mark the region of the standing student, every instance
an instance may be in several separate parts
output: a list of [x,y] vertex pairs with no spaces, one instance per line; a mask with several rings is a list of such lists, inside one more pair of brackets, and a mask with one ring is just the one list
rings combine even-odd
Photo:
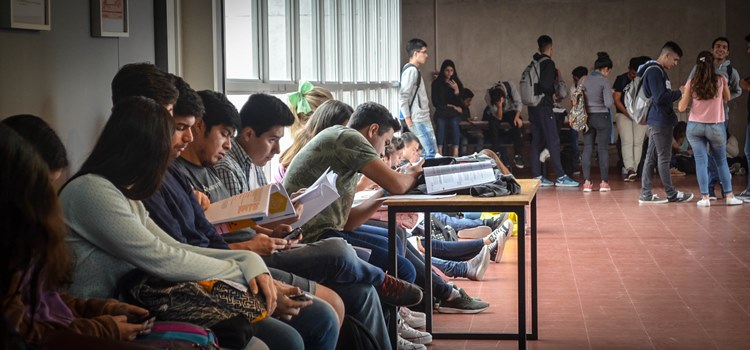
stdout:
[[[641,193],[638,203],[645,204],[662,204],[670,202],[681,202],[690,201],[694,194],[677,191],[673,185],[670,173],[671,147],[674,127],[678,120],[673,108],[674,102],[680,99],[682,95],[679,90],[672,90],[666,71],[675,67],[684,53],[677,43],[670,41],[664,44],[656,61],[650,61],[641,66],[637,73],[643,80],[642,85],[646,96],[652,99],[647,118],[647,122],[650,134],[650,139],[643,171]],[[651,178],[657,169],[668,198],[661,198],[652,192]]]
[[584,149],[582,159],[582,168],[584,177],[583,192],[592,192],[593,184],[591,180],[591,157],[595,138],[596,139],[601,180],[599,187],[600,192],[610,192],[610,186],[608,181],[609,159],[608,147],[612,129],[612,122],[610,110],[613,105],[613,98],[607,77],[613,65],[607,53],[600,51],[594,65],[594,70],[584,81],[585,108],[588,116],[587,123],[588,127],[584,132]]
[[[744,149],[745,158],[750,159],[750,98],[748,98],[747,109],[748,115],[747,119],[748,123],[746,127],[746,133]],[[741,192],[737,197],[744,201],[750,203],[750,174],[748,177],[746,189]],[[746,91],[750,92],[750,75],[740,82],[741,88]],[[746,45],[746,52],[750,55],[750,34],[745,37]],[[748,168],[749,173],[750,172],[750,168]]]
[[[559,130],[553,112],[553,97],[555,93],[555,81],[558,73],[553,60],[552,62],[553,48],[552,38],[547,35],[542,35],[537,40],[539,52],[534,54],[533,59],[539,63],[540,68],[538,85],[534,87],[535,92],[542,93],[544,96],[537,106],[528,106],[529,119],[532,125],[532,139],[531,152],[532,176],[541,180],[541,186],[548,186],[576,187],[580,184],[573,180],[564,172],[560,158],[560,147]],[[540,154],[545,145],[549,152],[556,178],[555,182],[548,180],[541,172]]]
[[429,109],[429,103],[426,92],[424,81],[419,71],[419,67],[426,63],[428,56],[427,49],[427,45],[423,40],[414,38],[407,42],[406,51],[409,56],[409,60],[402,70],[400,80],[399,107],[403,122],[407,125],[409,130],[415,134],[424,148],[424,158],[434,158],[437,153],[437,143],[430,116]]
[[738,205],[744,202],[734,197],[732,190],[731,177],[726,159],[726,130],[724,126],[725,118],[722,104],[730,99],[730,91],[725,77],[716,73],[713,65],[714,57],[709,51],[702,51],[698,56],[693,78],[687,81],[684,87],[684,93],[680,100],[678,108],[683,113],[692,101],[687,130],[687,137],[692,147],[695,160],[697,177],[702,197],[697,203],[698,207],[710,207],[708,169],[707,164],[708,146],[718,166],[718,172],[726,200],[726,205]]
[[[463,111],[463,104],[459,96],[463,86],[452,60],[447,59],[441,64],[441,68],[437,77],[433,80],[431,92],[432,98],[432,102],[436,109],[434,117],[437,126],[436,135],[438,151],[455,157],[459,156],[460,130],[459,124]],[[449,145],[453,146],[449,151],[447,147]]]
[[635,181],[638,175],[637,170],[641,159],[643,144],[649,127],[637,123],[631,118],[624,104],[624,89],[636,76],[638,67],[651,59],[645,56],[631,58],[629,62],[628,71],[618,76],[613,85],[613,94],[616,111],[615,120],[620,138],[623,163],[626,172],[624,181],[631,182]]

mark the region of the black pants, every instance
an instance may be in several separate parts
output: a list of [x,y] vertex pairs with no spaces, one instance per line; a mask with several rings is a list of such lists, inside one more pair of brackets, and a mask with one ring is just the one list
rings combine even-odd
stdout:
[[[493,150],[502,154],[507,153],[501,145],[504,144],[508,144],[508,138],[511,139],[513,146],[515,155],[520,155],[523,147],[522,128],[517,127],[514,122],[516,111],[508,111],[503,113],[501,121],[496,118],[490,118],[488,124],[489,134]],[[506,131],[500,124],[504,122],[510,124],[510,128]]]

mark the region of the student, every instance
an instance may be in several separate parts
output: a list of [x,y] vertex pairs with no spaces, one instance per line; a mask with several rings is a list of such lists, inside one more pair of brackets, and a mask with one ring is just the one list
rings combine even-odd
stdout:
[[[750,159],[750,138],[750,98],[748,98],[747,108],[748,112],[745,141],[744,152],[746,159]],[[737,197],[741,199],[745,202],[750,203],[750,176],[748,176],[747,186]],[[742,89],[750,92],[750,75],[744,79],[740,83]],[[750,55],[750,34],[745,37],[746,45],[746,52]],[[750,167],[747,168],[748,172],[750,173]]]
[[469,127],[462,129],[462,144],[469,146],[464,150],[469,154],[476,152],[484,146],[485,141],[485,131],[480,127],[473,124],[473,122],[481,119],[481,115],[472,116],[470,109],[474,96],[474,92],[467,88],[463,88],[459,96],[461,98],[463,105],[462,120],[469,123]]
[[743,201],[734,197],[732,190],[731,177],[726,159],[726,132],[724,126],[725,117],[722,105],[731,98],[727,79],[722,75],[717,74],[713,65],[714,59],[713,54],[707,51],[703,51],[697,57],[696,66],[693,78],[687,81],[684,87],[684,93],[681,98],[678,107],[680,112],[684,112],[692,101],[687,130],[687,137],[692,147],[695,160],[697,177],[702,197],[696,204],[701,207],[710,207],[708,167],[706,163],[708,154],[707,143],[714,160],[718,162],[718,170],[727,205],[741,205]]
[[[64,241],[66,232],[55,192],[51,184],[68,165],[65,149],[54,131],[40,118],[29,115],[19,115],[3,120],[0,126],[0,206],[3,210],[1,235],[3,243],[0,253],[0,263],[5,271],[0,279],[0,303],[4,320],[29,343],[36,344],[50,337],[53,332],[60,330],[82,335],[129,341],[148,328],[145,324],[128,323],[128,317],[142,317],[148,315],[148,310],[111,299],[81,299],[57,290],[67,283],[72,266],[71,259]],[[0,342],[5,345],[5,337],[0,337]]]
[[500,147],[500,143],[508,143],[500,139],[500,134],[504,132],[501,122],[507,123],[511,126],[509,130],[514,152],[514,163],[517,168],[521,169],[525,166],[522,155],[523,143],[523,120],[521,117],[522,103],[519,91],[511,81],[500,81],[491,89],[496,89],[501,91],[504,98],[502,109],[498,109],[496,104],[491,102],[491,93],[488,92],[485,98],[490,110],[484,112],[496,118],[489,118],[489,132],[492,142],[492,149],[499,152],[504,162],[509,162],[509,158],[506,149]]
[[[555,120],[552,108],[555,91],[555,81],[557,73],[554,62],[551,58],[553,53],[553,41],[548,35],[542,35],[537,40],[539,52],[533,55],[533,60],[540,62],[539,83],[537,88],[544,96],[538,106],[528,106],[529,120],[532,125],[532,143],[531,148],[532,170],[532,176],[541,180],[541,186],[576,187],[580,184],[573,180],[564,172],[560,158],[560,144],[558,127]],[[541,172],[540,154],[545,144],[549,152],[556,178],[555,182],[548,180]]]
[[624,104],[624,89],[636,76],[638,67],[651,59],[645,56],[635,57],[630,59],[627,72],[617,76],[613,85],[613,97],[616,109],[615,122],[616,122],[621,144],[621,150],[624,167],[626,171],[624,181],[631,182],[635,181],[638,175],[637,171],[638,165],[641,161],[642,149],[648,127],[634,122],[630,116]]
[[584,82],[585,105],[588,117],[587,122],[588,127],[584,132],[584,150],[582,160],[582,164],[584,179],[583,192],[592,192],[593,184],[591,180],[591,161],[594,139],[596,139],[601,180],[599,187],[599,192],[609,192],[611,188],[608,181],[609,159],[608,146],[612,131],[612,119],[609,111],[613,106],[613,97],[607,77],[612,67],[612,62],[607,53],[600,52],[594,66],[594,70]]
[[416,163],[419,161],[421,152],[419,150],[421,145],[417,137],[413,133],[409,132],[402,132],[401,137],[404,143],[404,150],[402,154],[403,161],[402,162],[402,166],[405,162]]
[[[329,237],[341,237],[353,244],[368,248],[379,254],[376,258],[371,257],[369,262],[384,269],[389,268],[386,239],[380,236],[363,234],[354,231],[367,221],[380,206],[384,193],[403,194],[415,186],[417,176],[421,173],[422,162],[412,165],[404,165],[401,173],[391,170],[379,157],[392,138],[394,132],[400,129],[399,124],[391,116],[386,108],[378,104],[367,102],[357,107],[349,122],[349,127],[335,126],[326,129],[314,138],[296,155],[287,172],[283,185],[291,192],[310,185],[328,168],[338,175],[337,187],[340,198],[303,226],[306,233],[305,241],[310,242]],[[474,313],[484,311],[489,304],[475,301],[461,289],[453,288],[439,278],[432,278],[436,296],[440,299],[445,312]],[[351,207],[359,172],[375,181],[383,189],[356,207]],[[416,270],[418,280],[425,281],[423,260],[413,259],[408,250],[405,254]]]
[[[682,93],[678,90],[671,90],[671,85],[666,72],[676,66],[683,54],[682,49],[674,42],[670,41],[664,44],[656,61],[649,61],[640,67],[637,74],[643,77],[643,88],[646,96],[652,99],[647,118],[647,122],[649,130],[649,144],[643,169],[641,193],[638,203],[645,204],[662,204],[670,202],[683,202],[690,201],[693,197],[692,193],[679,192],[673,187],[670,172],[671,148],[673,129],[678,120],[673,108],[674,102],[680,99]],[[652,192],[651,176],[657,168],[662,183],[668,198],[661,198]],[[651,66],[656,68],[647,71]]]
[[429,112],[429,103],[426,92],[424,81],[419,71],[419,67],[425,63],[428,57],[427,50],[427,45],[423,40],[414,38],[407,42],[406,50],[409,60],[402,70],[400,78],[399,108],[401,114],[401,118],[408,127],[409,131],[415,134],[425,149],[425,158],[434,158],[437,153],[437,141],[436,141]]
[[298,91],[289,94],[288,101],[292,112],[296,118],[295,122],[291,128],[291,133],[294,138],[300,131],[304,129],[307,122],[317,108],[325,102],[334,98],[330,91],[322,87],[313,86],[308,80],[300,82]]
[[[446,58],[441,65],[440,71],[437,77],[433,80],[431,90],[432,102],[436,110],[434,116],[435,122],[437,126],[436,135],[438,150],[444,154],[448,154],[456,158],[459,154],[460,132],[459,124],[463,111],[463,104],[459,96],[462,89],[463,85],[457,73],[454,62]],[[449,152],[447,145],[453,146]]]

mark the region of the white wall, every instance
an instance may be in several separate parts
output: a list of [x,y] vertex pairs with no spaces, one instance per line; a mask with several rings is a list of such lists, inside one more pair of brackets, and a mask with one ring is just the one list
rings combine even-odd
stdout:
[[111,106],[110,91],[110,81],[121,65],[134,62],[153,62],[155,58],[154,39],[153,2],[149,0],[129,0],[130,38],[95,38],[90,35],[89,0],[52,1],[51,31],[28,31],[0,29],[0,118],[22,113],[38,115],[47,121],[57,131],[67,148],[71,163],[70,172],[76,171],[92,148],[101,129],[106,121]]

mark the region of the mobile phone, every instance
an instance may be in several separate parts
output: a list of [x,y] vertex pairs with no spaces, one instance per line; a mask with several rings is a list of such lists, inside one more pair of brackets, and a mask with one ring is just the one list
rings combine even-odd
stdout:
[[301,235],[303,231],[301,227],[300,227],[293,229],[289,234],[282,239],[286,240],[293,240],[297,238]]
[[309,293],[303,292],[303,293],[298,295],[292,296],[290,296],[290,299],[297,301],[309,301],[313,299],[313,298]]

